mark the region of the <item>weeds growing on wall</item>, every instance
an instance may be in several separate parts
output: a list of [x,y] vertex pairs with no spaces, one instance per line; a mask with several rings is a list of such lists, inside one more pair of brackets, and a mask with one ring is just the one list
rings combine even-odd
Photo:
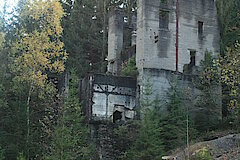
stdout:
[[138,75],[138,71],[136,65],[136,58],[137,57],[133,56],[128,60],[128,63],[126,67],[122,69],[122,75],[124,76],[137,77]]

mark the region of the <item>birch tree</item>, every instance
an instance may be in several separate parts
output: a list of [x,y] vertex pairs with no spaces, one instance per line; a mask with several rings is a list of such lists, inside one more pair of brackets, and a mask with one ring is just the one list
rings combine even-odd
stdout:
[[[19,1],[19,23],[20,27],[16,34],[17,40],[12,45],[12,53],[10,57],[11,61],[11,65],[10,66],[11,70],[15,75],[15,80],[24,83],[28,83],[28,90],[26,102],[27,110],[26,108],[27,126],[27,149],[29,147],[30,123],[30,118],[31,96],[33,92],[37,90],[39,98],[43,98],[43,94],[49,94],[54,93],[54,85],[48,80],[50,79],[49,75],[53,73],[60,73],[64,71],[64,65],[67,59],[67,55],[63,48],[64,44],[61,40],[62,30],[61,23],[61,19],[64,13],[62,8],[60,4],[57,0],[48,1],[40,0],[34,0],[30,1],[26,0]],[[29,159],[29,149],[28,149],[27,154],[27,159]]]

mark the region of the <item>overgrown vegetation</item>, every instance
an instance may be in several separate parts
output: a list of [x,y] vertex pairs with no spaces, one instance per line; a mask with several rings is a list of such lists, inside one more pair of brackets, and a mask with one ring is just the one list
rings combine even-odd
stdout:
[[238,87],[240,83],[239,78],[239,68],[240,62],[239,64],[240,58],[240,44],[236,43],[233,49],[227,48],[227,52],[225,52],[225,56],[220,58],[216,63],[221,70],[221,81],[224,85],[224,90],[223,94],[227,97],[227,101],[225,105],[227,106],[227,118],[231,117],[232,120],[237,128],[238,128],[240,122],[239,119],[240,115],[239,113],[240,107],[239,102],[240,104],[240,92],[239,87]]
[[218,12],[221,30],[221,57],[216,61],[216,65],[217,65],[221,73],[220,79],[222,83],[223,87],[223,112],[225,124],[223,124],[232,129],[232,123],[234,123],[235,130],[238,127],[240,122],[239,121],[240,114],[239,113],[239,96],[240,94],[238,84],[239,86],[239,67],[240,55],[239,57],[240,47],[239,43],[240,37],[240,1],[236,0],[231,0],[227,1],[221,0],[217,0],[218,8]]
[[194,153],[192,158],[190,159],[193,160],[211,160],[211,156],[209,152],[206,147],[203,147],[203,148],[199,150]]
[[198,110],[197,114],[195,118],[195,123],[196,127],[200,132],[204,132],[213,130],[217,127],[221,120],[221,90],[221,86],[219,78],[220,78],[220,74],[218,69],[214,62],[215,62],[216,58],[214,60],[212,52],[206,51],[205,54],[205,58],[202,62],[201,60],[200,70],[200,74],[196,83],[196,88],[198,88],[202,93],[197,99],[196,110]]
[[138,71],[136,65],[136,58],[137,57],[133,56],[128,60],[128,64],[122,69],[122,75],[125,76],[137,77],[138,75]]
[[87,144],[88,140],[88,134],[87,127],[84,123],[84,117],[82,114],[82,109],[79,101],[78,94],[78,79],[74,70],[72,70],[71,73],[71,83],[70,81],[68,92],[65,93],[64,102],[63,106],[59,108],[59,115],[57,123],[51,136],[52,136],[51,152],[48,154],[50,155],[45,158],[51,160],[80,159],[89,159],[94,158],[95,153],[90,153],[90,145]]
[[[177,148],[181,146],[187,146],[187,137],[188,133],[191,137],[189,136],[188,138],[191,139],[195,136],[196,131],[195,130],[190,123],[192,124],[193,122],[190,118],[188,114],[187,109],[188,106],[184,105],[184,101],[186,98],[183,92],[179,90],[177,86],[176,81],[170,82],[170,86],[167,97],[169,100],[166,105],[162,107],[167,107],[167,113],[162,113],[161,116],[160,123],[162,127],[162,131],[161,136],[163,138],[163,142],[165,150],[168,153],[172,150]],[[187,130],[187,124],[189,127],[189,133]],[[168,114],[165,117],[164,114]],[[187,120],[188,117],[188,122]]]
[[[187,146],[187,123],[189,123],[189,138],[191,141],[195,137],[197,132],[192,125],[194,123],[190,118],[187,122],[187,113],[181,99],[184,98],[176,86],[176,82],[172,82],[169,90],[167,95],[168,101],[160,100],[157,95],[154,100],[152,100],[153,92],[149,77],[146,81],[143,93],[143,100],[141,103],[142,116],[142,120],[138,121],[139,128],[136,133],[136,136],[129,140],[131,145],[127,147],[130,149],[128,150],[125,149],[121,155],[121,159],[132,159],[136,160],[141,159],[161,159],[162,155],[168,154],[174,149],[180,147]],[[124,135],[129,138],[133,136]]]
[[[160,114],[159,110],[160,108],[159,104],[155,101],[155,104],[153,101],[151,106],[147,106],[144,108],[143,113],[143,119],[138,123],[140,123],[140,127],[136,135],[136,138],[131,147],[129,151],[127,151],[125,159],[131,159],[135,160],[142,159],[161,159],[161,157],[164,153],[163,141],[161,137],[162,127],[161,129],[160,122]],[[147,108],[148,107],[153,107],[153,109]],[[150,88],[146,89],[147,90]],[[141,106],[144,107],[145,107],[145,106]]]
[[225,51],[227,50],[227,47],[231,47],[230,48],[234,47],[235,43],[240,40],[240,21],[239,17],[240,11],[240,1],[236,0],[227,0],[229,1],[222,0],[218,0],[217,3],[218,11],[218,15],[220,24],[221,34],[221,43],[220,41],[221,51],[222,55],[225,55]]
[[[78,79],[83,77],[89,71],[100,72],[104,73],[106,68],[107,22],[107,13],[111,7],[121,6],[125,14],[125,26],[131,26],[131,18],[136,7],[136,0],[74,0],[30,0],[19,0],[12,16],[7,14],[7,0],[5,0],[5,5],[0,17],[0,143],[0,160],[9,159],[23,160],[28,159],[63,159],[99,159],[94,145],[88,143],[88,129],[84,122],[84,118],[78,94]],[[171,82],[169,91],[164,100],[156,97],[149,78],[146,82],[141,102],[141,120],[134,120],[130,126],[120,126],[115,134],[121,145],[116,152],[120,155],[119,159],[137,160],[142,159],[161,159],[161,155],[170,154],[175,148],[188,147],[190,142],[195,139],[196,135],[202,135],[209,131],[222,128],[223,124],[218,125],[219,117],[213,116],[219,108],[214,96],[222,96],[213,94],[216,88],[212,86],[223,85],[223,113],[226,117],[226,126],[239,132],[240,116],[240,91],[239,87],[240,59],[240,0],[217,0],[221,32],[221,56],[213,58],[210,52],[206,52],[205,59],[201,64],[200,75],[197,87],[203,93],[198,99],[197,108],[202,110],[194,117],[190,117],[191,108],[185,104],[195,98],[185,94],[189,92],[179,87],[178,89],[176,82]],[[135,57],[131,57],[127,65],[122,71],[122,76],[138,77]],[[208,150],[204,148],[195,153],[194,159],[211,159]],[[64,85],[57,81],[62,78],[63,74],[71,74],[71,81],[67,88],[68,92],[64,92]],[[131,33],[127,29],[124,33],[125,40],[124,47],[129,46]],[[168,0],[161,0],[163,4]]]

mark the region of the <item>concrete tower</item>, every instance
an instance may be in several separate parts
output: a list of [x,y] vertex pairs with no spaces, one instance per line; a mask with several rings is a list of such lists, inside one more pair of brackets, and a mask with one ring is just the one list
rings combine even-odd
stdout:
[[[176,7],[176,0],[138,0],[138,9],[137,32],[137,66],[141,72],[145,68],[150,68],[163,69],[175,71],[176,65],[175,61],[176,57]],[[180,72],[183,72],[183,68],[185,64],[190,64],[191,56],[190,52],[195,52],[195,65],[199,66],[200,62],[204,57],[206,49],[210,50],[216,53],[219,51],[219,29],[217,19],[217,10],[214,0],[179,0],[178,20],[179,26],[179,60],[178,67]]]
[[108,41],[108,73],[115,75],[116,75],[119,73],[120,59],[120,54],[122,50],[123,46],[123,30],[124,22],[123,13],[121,10],[114,8],[112,8],[109,15],[109,22]]
[[131,26],[132,30],[131,40],[131,44],[132,46],[136,45],[136,40],[137,34],[136,29],[137,31],[137,16],[135,12],[134,13],[132,16],[132,22]]
[[[142,82],[145,77],[150,77],[152,83],[158,94],[165,94],[167,89],[169,88],[169,78],[167,78],[170,73],[176,71],[176,29],[177,24],[176,17],[176,0],[138,0],[137,21],[137,39],[136,58],[136,62],[139,72],[139,81]],[[192,67],[197,67],[200,65],[200,61],[204,59],[206,49],[215,53],[219,53],[219,43],[220,35],[217,17],[217,12],[216,5],[214,0],[179,0],[178,11],[178,42],[179,40],[178,49],[178,70],[180,74]]]

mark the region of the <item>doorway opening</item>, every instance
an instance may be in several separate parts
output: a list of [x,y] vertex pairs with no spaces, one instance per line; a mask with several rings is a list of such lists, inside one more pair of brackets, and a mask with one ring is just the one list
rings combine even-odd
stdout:
[[122,120],[122,112],[116,110],[113,114],[113,123],[117,123],[115,122]]

